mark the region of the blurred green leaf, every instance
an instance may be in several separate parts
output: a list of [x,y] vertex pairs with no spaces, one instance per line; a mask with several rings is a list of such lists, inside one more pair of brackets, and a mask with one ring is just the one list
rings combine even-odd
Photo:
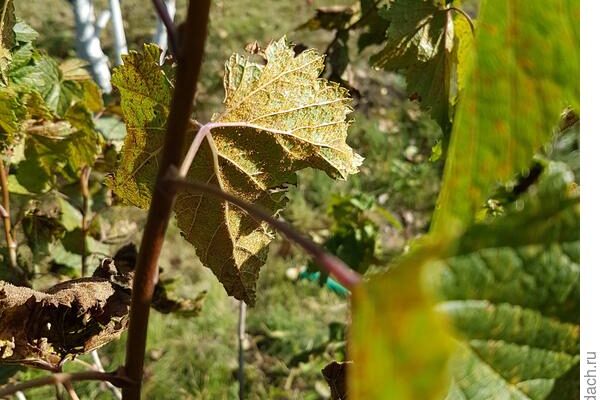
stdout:
[[[390,272],[375,277],[355,294],[351,351],[355,365],[352,369],[351,395],[357,399],[437,398],[440,393],[426,392],[440,387],[441,370],[417,368],[447,353],[442,347],[443,339],[428,339],[435,329],[427,329],[407,340],[402,339],[418,325],[403,319],[414,310],[424,319],[428,314],[427,299],[422,296],[405,297],[409,287],[417,290],[424,267],[427,286],[442,298],[437,310],[452,322],[459,336],[465,339],[464,349],[458,352],[452,365],[453,381],[448,398],[465,400],[482,398],[539,399],[559,398],[563,386],[571,389],[577,384],[571,372],[578,364],[579,342],[579,260],[578,256],[579,196],[575,175],[564,163],[548,162],[540,179],[522,196],[508,206],[504,216],[486,218],[471,227],[477,210],[498,181],[506,180],[529,166],[535,152],[551,139],[552,129],[563,107],[572,104],[576,109],[578,89],[577,2],[486,2],[478,24],[479,30],[466,86],[455,123],[433,234],[425,239]],[[408,7],[400,16],[406,23],[413,15]],[[429,385],[414,391],[421,379],[426,379]],[[427,344],[420,344],[423,336],[428,338]]]
[[457,85],[460,92],[464,88],[468,77],[468,71],[474,51],[474,33],[471,29],[471,25],[464,15],[457,14],[454,19],[455,45],[456,50]]
[[558,0],[521,2],[511,1],[487,1],[482,4],[473,56],[461,101],[458,106],[446,162],[442,187],[434,217],[433,231],[437,233],[456,232],[467,226],[497,183],[505,181],[529,166],[534,153],[550,140],[561,112],[567,105],[578,108],[579,86],[579,2],[575,0],[564,1]]
[[100,117],[96,122],[96,126],[103,136],[107,141],[124,141],[126,134],[126,126],[122,120],[113,116]]
[[17,17],[17,21],[13,28],[14,33],[16,42],[25,43],[29,43],[35,41],[39,36],[38,32],[34,30],[31,26],[26,23],[18,18]]
[[60,211],[60,220],[61,224],[67,231],[71,231],[81,227],[82,223],[82,216],[81,211],[76,208],[66,199],[59,195],[57,196],[57,200]]
[[[453,380],[448,399],[508,398],[549,399],[564,385],[575,388],[578,376],[569,374],[579,361],[579,195],[574,175],[563,162],[550,162],[537,184],[507,210],[506,214],[473,225],[456,242],[436,242],[430,238],[423,241],[392,270],[367,282],[353,297],[354,308],[351,349],[352,368],[351,393],[355,399],[438,398],[439,393],[425,391],[440,387],[445,361],[434,356],[445,357],[449,355],[439,330],[448,329],[441,325],[435,327],[423,324],[431,320],[428,298],[420,292],[420,271],[425,271],[423,285],[440,300],[435,310],[454,326],[454,332],[463,342],[453,358],[451,369]],[[405,319],[421,317],[421,324]],[[417,386],[420,381],[424,386],[417,391]],[[439,364],[437,371],[432,360]]]
[[46,191],[53,186],[59,176],[70,182],[78,181],[81,170],[84,166],[92,166],[100,152],[100,135],[95,129],[91,115],[82,103],[76,103],[65,112],[64,120],[50,121],[43,120],[27,127],[27,134],[24,141],[25,149],[25,159],[17,165],[17,179],[20,185],[24,187],[30,192],[41,193]]
[[547,399],[554,390],[561,390],[562,385],[574,386],[579,376],[568,378],[564,376],[579,363],[579,216],[578,192],[572,190],[573,174],[567,174],[564,165],[556,164],[545,172],[539,185],[527,194],[521,207],[491,221],[474,225],[459,241],[452,257],[432,263],[427,268],[429,282],[441,301],[436,308],[452,322],[464,345],[452,362],[454,381],[449,399],[474,399],[487,394],[508,398]]
[[18,68],[11,70],[10,77],[16,84],[25,86],[39,92],[43,98],[46,106],[54,113],[61,117],[77,102],[82,101],[90,111],[98,111],[102,106],[102,99],[97,87],[92,81],[86,70],[82,68],[84,64],[79,60],[66,60],[60,65],[50,57],[34,51],[30,59]]
[[385,39],[387,30],[389,26],[389,21],[381,17],[378,11],[378,7],[381,2],[376,0],[360,0],[361,21],[357,23],[357,28],[361,28],[365,30],[360,33],[357,43],[359,52],[371,45],[381,44]]
[[[361,273],[365,273],[368,267],[376,261],[376,253],[378,241],[379,227],[368,214],[374,207],[374,199],[366,195],[359,195],[355,196],[333,196],[328,209],[328,214],[334,220],[330,232],[323,245],[327,250],[341,259],[351,268]],[[320,271],[319,267],[311,261],[308,266],[309,271]],[[320,277],[321,284],[327,281],[328,274],[321,270]]]
[[447,334],[448,330],[442,318],[433,311],[432,303],[420,284],[420,265],[432,257],[427,254],[435,254],[436,248],[432,247],[429,252],[423,252],[403,261],[392,270],[380,276],[376,276],[354,291],[352,297],[353,313],[350,337],[350,358],[353,362],[350,366],[349,391],[351,399],[376,399],[381,400],[412,399],[438,399],[444,392],[448,378],[446,374],[446,361],[454,347],[450,338]]

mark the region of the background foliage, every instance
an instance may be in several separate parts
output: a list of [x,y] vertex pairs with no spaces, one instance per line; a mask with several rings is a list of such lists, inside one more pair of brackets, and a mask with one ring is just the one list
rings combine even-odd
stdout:
[[[514,2],[489,2],[479,15],[476,2],[463,1],[464,10],[477,18],[478,41],[474,44],[467,18],[438,1],[396,2],[387,10],[387,2],[365,1],[318,9],[319,2],[271,2],[260,9],[244,0],[216,2],[211,14],[211,34],[195,115],[202,122],[221,108],[223,59],[254,39],[264,44],[285,34],[302,48],[315,46],[330,56],[323,75],[349,89],[356,112],[347,140],[365,159],[360,175],[333,184],[323,172],[301,171],[284,217],[362,272],[377,275],[383,265],[395,266],[390,275],[376,276],[358,295],[351,357],[361,375],[351,388],[363,397],[442,393],[444,387],[433,385],[444,372],[444,360],[457,345],[442,332],[449,319],[462,343],[452,362],[450,399],[476,398],[490,391],[512,398],[571,398],[577,390],[573,377],[578,361],[578,198],[578,127],[563,117],[561,130],[554,130],[561,110],[568,106],[577,109],[578,85],[577,2],[529,2],[523,8]],[[16,37],[18,69],[2,73],[16,85],[36,86],[35,94],[16,92],[0,99],[44,122],[42,140],[37,133],[24,142],[25,159],[11,168],[13,196],[32,208],[23,216],[22,259],[29,257],[29,270],[46,277],[35,281],[42,287],[58,277],[76,275],[81,253],[91,256],[111,254],[122,244],[138,240],[144,214],[120,204],[104,211],[107,199],[101,176],[112,169],[124,132],[119,110],[108,100],[107,116],[98,117],[103,104],[75,63],[56,61],[31,48],[33,33],[25,29]],[[245,357],[249,398],[326,398],[330,392],[319,370],[331,360],[344,361],[348,309],[346,300],[308,280],[290,281],[308,261],[284,240],[276,240],[259,282],[256,307],[249,310]],[[194,297],[207,290],[202,313],[197,319],[152,314],[146,397],[151,398],[230,398],[235,396],[235,305],[212,276],[199,268],[194,249],[172,227],[161,261],[164,277],[175,279],[170,290],[179,296]],[[64,177],[52,174],[58,152],[68,152],[71,136],[103,161],[91,178],[92,212],[97,213],[85,244],[72,242],[79,235],[82,203],[71,204],[56,193],[76,193],[79,165],[63,165]],[[17,6],[20,15],[40,32],[39,45],[61,61],[73,55],[71,18],[66,2],[52,0],[56,14],[38,14],[40,7]],[[122,1],[130,41],[140,52],[155,23],[149,3]],[[429,294],[418,290],[420,265],[427,265],[427,287],[435,289],[439,314],[430,313]],[[122,364],[124,339],[101,350],[108,368]],[[75,386],[87,398],[109,398],[94,383]],[[428,230],[439,187],[442,193],[432,236],[414,241]],[[395,325],[394,336],[374,328],[381,320]],[[10,140],[12,115],[3,116],[2,128]],[[491,53],[509,62],[499,65],[484,56]],[[34,399],[53,395],[42,389],[31,392]],[[412,252],[399,261],[391,256],[407,248]],[[22,380],[37,373],[28,369],[15,377]],[[428,349],[415,358],[408,347]],[[381,371],[367,370],[372,363],[388,366]],[[45,70],[43,82],[31,72]],[[413,379],[398,381],[399,370]],[[521,51],[535,48],[543,57]],[[424,332],[434,332],[421,347]],[[543,63],[547,55],[562,62]],[[68,138],[53,146],[57,134]],[[443,161],[449,162],[442,185]],[[371,353],[357,352],[357,342]],[[391,72],[371,70],[370,63]],[[306,25],[294,24],[300,14]],[[28,165],[30,159],[40,160],[40,165]],[[375,385],[385,377],[389,385]],[[409,305],[399,312],[397,304]]]

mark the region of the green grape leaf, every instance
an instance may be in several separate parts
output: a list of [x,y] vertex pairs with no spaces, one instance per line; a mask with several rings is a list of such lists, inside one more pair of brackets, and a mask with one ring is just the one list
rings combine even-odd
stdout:
[[[329,229],[330,233],[323,243],[323,247],[346,263],[352,269],[362,274],[366,272],[368,267],[377,261],[376,255],[379,242],[379,227],[369,214],[374,208],[374,198],[362,194],[353,196],[334,196],[330,202],[327,213],[333,221]],[[320,281],[323,283],[327,281],[328,274],[320,269],[318,265],[311,261],[307,265],[309,273],[320,271]]]
[[64,120],[36,120],[25,125],[25,159],[17,165],[17,181],[30,192],[38,193],[46,191],[51,188],[59,175],[69,182],[76,181],[83,167],[93,165],[97,156],[100,152],[101,135],[95,130],[92,116],[82,103],[76,103],[65,112]]
[[39,36],[38,32],[34,30],[31,26],[26,23],[18,18],[13,28],[15,36],[15,41],[21,43],[30,43],[36,40]]
[[575,0],[566,1],[554,0],[543,2],[510,1],[485,1],[482,5],[472,57],[468,70],[462,98],[458,105],[449,147],[442,186],[433,220],[433,231],[439,233],[460,231],[471,222],[484,201],[491,193],[496,183],[505,181],[529,167],[533,154],[549,141],[562,110],[569,105],[577,109],[579,96],[579,2]]
[[13,28],[15,24],[14,5],[13,0],[0,0],[0,78],[3,84],[7,83],[6,75],[11,59],[11,51],[15,43],[15,35]]
[[523,210],[510,212],[496,221],[477,224],[468,230],[458,244],[453,257],[435,262],[428,266],[429,281],[441,300],[436,308],[450,320],[465,344],[450,364],[455,378],[449,399],[474,399],[487,393],[504,398],[546,400],[555,391],[566,385],[572,388],[578,380],[578,376],[570,377],[569,372],[579,364],[579,196],[573,189],[573,174],[568,174],[564,163],[551,164],[538,187],[523,200],[525,204]]
[[96,120],[96,125],[102,134],[105,140],[109,142],[120,142],[124,140],[126,135],[126,129],[125,125],[121,119],[117,117],[113,116],[104,116]]
[[142,52],[133,51],[123,58],[124,65],[115,69],[112,78],[113,85],[119,90],[121,98],[121,106],[127,131],[121,154],[121,159],[117,170],[113,176],[109,177],[109,184],[125,202],[145,209],[149,207],[163,144],[172,93],[171,77],[162,70],[158,61],[160,56],[160,50],[157,46],[145,45]]
[[452,14],[441,2],[434,0],[396,0],[389,8],[381,10],[381,16],[391,22],[387,34],[387,43],[383,50],[371,58],[373,66],[395,71],[403,71],[406,77],[407,90],[411,98],[418,99],[425,108],[430,110],[432,118],[437,121],[445,132],[449,132],[451,119],[450,99],[455,70],[454,29]]
[[381,2],[374,0],[360,0],[361,21],[357,24],[357,28],[361,28],[365,29],[361,33],[357,41],[358,48],[360,52],[370,45],[374,45],[382,43],[385,39],[387,30],[389,26],[389,21],[383,18],[378,11],[378,4]]
[[39,54],[34,54],[30,61],[20,68],[11,70],[10,79],[16,83],[38,91],[42,96],[48,108],[60,117],[64,116],[68,109],[75,103],[84,99],[85,95],[81,82],[89,81],[91,79],[88,74],[86,80],[84,77],[85,72],[78,63],[80,61],[67,61],[60,65],[55,60],[48,56]]
[[[188,175],[191,180],[217,185],[226,191],[276,213],[285,205],[284,189],[296,180],[295,172],[306,167],[319,168],[335,178],[344,178],[357,171],[362,160],[345,142],[351,101],[345,89],[319,78],[323,65],[323,57],[311,49],[296,55],[284,38],[270,44],[265,50],[266,64],[255,63],[245,56],[233,55],[225,66],[225,111],[213,118],[214,128],[202,145]],[[121,91],[123,111],[128,132],[123,149],[121,164],[110,182],[116,193],[129,203],[147,208],[156,177],[158,157],[162,148],[171,90],[169,79],[160,69],[158,62],[159,49],[147,45],[142,53],[133,53],[125,59],[125,65],[116,70],[112,82]],[[268,244],[273,237],[266,225],[255,220],[236,208],[209,197],[183,192],[178,196],[175,206],[176,217],[183,236],[195,246],[200,261],[217,275],[229,294],[253,304],[258,270],[265,262]]]
[[27,120],[32,120],[47,121],[53,121],[55,117],[52,112],[48,109],[42,96],[37,90],[28,87],[20,86],[18,87],[20,100],[25,109],[24,112],[25,116],[20,119]]
[[342,30],[346,28],[351,20],[354,16],[356,11],[354,7],[350,6],[343,6],[335,5],[333,6],[317,8],[314,16],[296,29],[319,30],[317,29],[332,30]]
[[32,261],[34,265],[39,265],[46,261],[50,256],[50,250],[53,244],[59,239],[64,236],[65,230],[64,226],[60,223],[60,211],[56,205],[55,198],[50,194],[34,202],[25,213],[22,220],[23,231],[28,245],[32,252]]
[[19,101],[18,94],[9,88],[0,88],[0,142],[3,148],[7,144],[13,143],[15,139],[14,136],[18,131],[20,127],[20,118],[21,104]]

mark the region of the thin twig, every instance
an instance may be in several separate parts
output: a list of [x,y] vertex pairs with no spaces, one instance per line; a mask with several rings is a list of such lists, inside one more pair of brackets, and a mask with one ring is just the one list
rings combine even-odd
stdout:
[[243,400],[244,398],[244,343],[246,327],[246,303],[243,301],[239,301],[238,329],[238,372],[237,376],[239,387],[238,392],[239,400]]
[[450,7],[446,10],[453,11],[454,11],[462,15],[467,21],[470,27],[471,31],[471,32],[474,36],[475,32],[475,27],[473,21],[469,15],[463,10],[459,8],[455,7]]
[[10,198],[8,184],[8,176],[4,161],[0,160],[0,182],[2,193],[2,216],[4,227],[5,237],[8,250],[10,267],[21,276],[24,276],[24,273],[17,263],[17,244],[12,234],[12,230],[10,212]]
[[128,379],[115,373],[110,373],[95,371],[83,371],[85,372],[69,373],[57,373],[43,377],[19,383],[6,385],[0,388],[0,399],[14,394],[19,391],[24,391],[28,389],[44,386],[53,385],[60,385],[67,382],[84,381],[105,381],[110,382],[120,387],[125,387],[132,384],[131,380]]
[[350,268],[340,259],[324,250],[318,245],[298,232],[290,225],[283,221],[276,219],[261,208],[255,205],[240,199],[228,193],[213,185],[203,183],[191,182],[183,178],[179,175],[179,171],[172,169],[164,181],[167,185],[162,187],[169,191],[169,184],[180,190],[186,190],[194,192],[199,192],[211,194],[224,200],[240,208],[256,219],[264,221],[283,234],[290,240],[296,243],[300,246],[310,255],[314,258],[315,263],[319,265],[337,279],[342,285],[351,290],[361,281],[360,275]]
[[[99,371],[101,372],[105,372],[105,370],[97,350],[95,350],[91,352],[91,356],[94,363],[94,367]],[[121,400],[122,396],[121,392],[116,386],[109,382],[105,382],[105,383],[111,391],[115,397],[119,400]]]
[[81,271],[81,276],[85,277],[87,273],[87,255],[88,251],[87,244],[87,237],[89,229],[88,217],[90,193],[89,190],[89,179],[91,171],[91,167],[87,166],[82,169],[80,176],[80,188],[82,196],[82,219],[81,221],[82,237]]
[[27,399],[24,393],[20,391],[18,391],[15,393],[15,397],[18,399],[16,400],[27,400]]
[[167,124],[167,130],[156,182],[141,243],[134,276],[126,353],[125,375],[137,384],[123,389],[124,400],[139,400],[141,396],[141,385],[143,377],[146,342],[150,306],[158,276],[158,261],[174,203],[175,193],[168,193],[160,189],[160,184],[168,169],[181,163],[185,144],[185,133],[189,123],[207,36],[210,0],[188,2],[187,18],[184,27],[183,52],[179,53],[174,93]]
[[179,60],[180,53],[179,55],[177,36],[177,29],[175,25],[163,0],[152,0],[156,11],[159,17],[162,21],[165,26],[167,33],[169,44],[171,51],[175,57],[176,60]]
[[56,400],[63,400],[62,395],[63,387],[58,383],[56,383],[52,386],[54,386],[54,391]]
[[67,381],[63,383],[63,387],[64,387],[71,400],[80,400],[80,399],[75,390],[71,382],[69,381]]

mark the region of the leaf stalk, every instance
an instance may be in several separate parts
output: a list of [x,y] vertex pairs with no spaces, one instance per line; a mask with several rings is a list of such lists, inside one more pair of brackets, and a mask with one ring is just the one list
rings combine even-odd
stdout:
[[173,169],[168,173],[163,186],[169,190],[173,187],[182,190],[205,193],[218,197],[240,208],[256,219],[267,223],[304,249],[307,253],[313,257],[314,261],[338,280],[342,285],[351,290],[357,286],[361,281],[360,275],[350,268],[341,260],[337,257],[329,253],[312,241],[295,230],[292,226],[285,222],[275,218],[261,208],[224,191],[216,186],[208,184],[196,182],[192,182],[181,177],[180,172]]

